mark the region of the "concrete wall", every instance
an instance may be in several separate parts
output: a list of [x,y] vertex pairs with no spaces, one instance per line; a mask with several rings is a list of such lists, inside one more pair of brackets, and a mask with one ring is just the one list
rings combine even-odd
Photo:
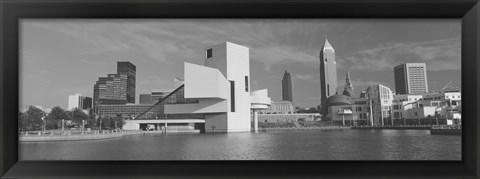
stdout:
[[184,63],[184,72],[185,78],[184,82],[185,86],[184,94],[185,98],[218,98],[225,99],[229,98],[229,91],[228,89],[229,83],[219,70],[214,68],[202,66],[189,63]]

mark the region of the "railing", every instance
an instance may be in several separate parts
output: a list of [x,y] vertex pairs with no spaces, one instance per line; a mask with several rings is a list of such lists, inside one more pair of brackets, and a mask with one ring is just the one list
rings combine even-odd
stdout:
[[462,129],[462,126],[460,125],[434,125],[433,124],[432,129]]
[[19,135],[28,136],[41,136],[70,135],[96,135],[113,134],[126,133],[137,132],[141,130],[127,130],[117,129],[115,130],[104,130],[84,131],[71,130],[59,131],[32,131],[20,132]]

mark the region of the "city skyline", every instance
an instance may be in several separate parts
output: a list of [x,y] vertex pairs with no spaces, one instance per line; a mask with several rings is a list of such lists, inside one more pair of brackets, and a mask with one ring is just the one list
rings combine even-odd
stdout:
[[[346,70],[351,73],[356,96],[369,85],[380,83],[394,89],[393,67],[406,62],[426,62],[430,90],[438,90],[450,81],[460,85],[460,21],[456,20],[413,21],[399,20],[391,22],[376,20],[157,20],[73,20],[30,20],[21,22],[22,29],[21,64],[21,95],[20,105],[41,105],[47,108],[58,106],[65,108],[67,104],[67,96],[76,93],[91,97],[93,92],[91,87],[97,78],[114,71],[116,61],[130,61],[137,65],[136,99],[141,94],[147,94],[158,89],[173,89],[175,76],[182,78],[183,62],[202,64],[204,47],[223,41],[233,41],[251,48],[251,80],[252,90],[267,88],[273,100],[282,100],[279,76],[286,68],[296,82],[295,91],[295,103],[302,107],[312,107],[320,104],[320,88],[318,68],[320,51],[326,34],[335,51],[337,66],[337,92],[343,90]],[[190,27],[199,28],[198,32],[193,32]],[[67,68],[74,65],[75,69]]]

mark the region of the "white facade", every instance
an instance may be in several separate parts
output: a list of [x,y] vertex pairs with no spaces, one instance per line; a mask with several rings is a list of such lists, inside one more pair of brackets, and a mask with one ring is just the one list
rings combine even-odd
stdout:
[[441,92],[439,93],[429,93],[410,95],[396,95],[392,107],[393,119],[419,119],[432,117],[453,119],[451,118],[461,119],[461,113],[457,110],[461,104],[461,92]]
[[196,99],[199,103],[179,104],[165,104],[165,114],[203,113],[205,116],[205,132],[232,132],[251,131],[250,114],[250,77],[249,48],[228,42],[218,44],[205,48],[205,66],[185,63],[184,88],[184,97],[187,99]]
[[292,102],[290,101],[277,101],[277,102],[272,100],[271,104],[268,109],[267,109],[261,112],[265,114],[291,114],[295,113],[295,110]]
[[372,105],[373,123],[375,125],[387,125],[388,122],[392,123],[391,117],[392,111],[392,106],[394,97],[391,89],[383,85],[378,85],[370,86],[367,90],[368,95],[369,95],[371,100],[368,102],[372,102],[371,107]]

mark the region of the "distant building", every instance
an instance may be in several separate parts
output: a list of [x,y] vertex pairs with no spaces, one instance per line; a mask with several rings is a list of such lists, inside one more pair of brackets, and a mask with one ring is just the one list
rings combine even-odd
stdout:
[[328,97],[336,94],[337,82],[337,70],[335,58],[335,51],[327,39],[325,39],[325,42],[320,52],[319,59],[320,57],[320,74],[321,96],[321,103],[323,103]]
[[118,62],[117,63],[117,74],[126,74],[127,76],[126,96],[127,102],[130,103],[135,103],[135,99],[136,81],[136,66],[131,63],[132,62],[124,61],[120,61]]
[[139,104],[152,104],[151,95],[152,94],[140,94],[139,97]]
[[69,95],[68,100],[68,106],[67,110],[72,110],[76,108],[83,110],[91,109],[92,107],[92,98],[83,96],[79,93],[75,93],[74,95]]
[[168,91],[154,91],[156,92],[151,92],[151,99],[152,103],[155,103],[167,96],[167,95],[171,93],[171,91],[167,92]]
[[395,88],[396,94],[413,94],[428,93],[428,84],[426,68],[426,63],[405,63],[394,67]]
[[151,92],[151,94],[140,94],[140,104],[154,104],[165,97],[172,92]]
[[344,89],[343,94],[344,95],[351,97],[354,95],[354,89],[352,84],[351,81],[350,73],[348,71],[346,74],[345,85]]
[[438,92],[433,93],[413,94],[395,95],[393,103],[393,119],[423,119],[427,118],[434,119],[432,118],[449,119],[461,119],[461,95],[460,88],[450,82]]
[[285,71],[282,81],[282,90],[283,100],[285,101],[289,101],[293,102],[293,96],[292,81],[291,76],[289,72]]
[[94,85],[93,99],[94,111],[97,112],[97,106],[101,104],[117,104],[135,103],[135,79],[136,69],[134,65],[129,62],[117,62],[117,74],[108,74],[107,77],[100,77]]
[[271,104],[268,109],[265,110],[260,112],[260,114],[291,114],[295,113],[295,109],[292,102],[290,101],[280,101],[276,102],[272,100],[271,103]]

